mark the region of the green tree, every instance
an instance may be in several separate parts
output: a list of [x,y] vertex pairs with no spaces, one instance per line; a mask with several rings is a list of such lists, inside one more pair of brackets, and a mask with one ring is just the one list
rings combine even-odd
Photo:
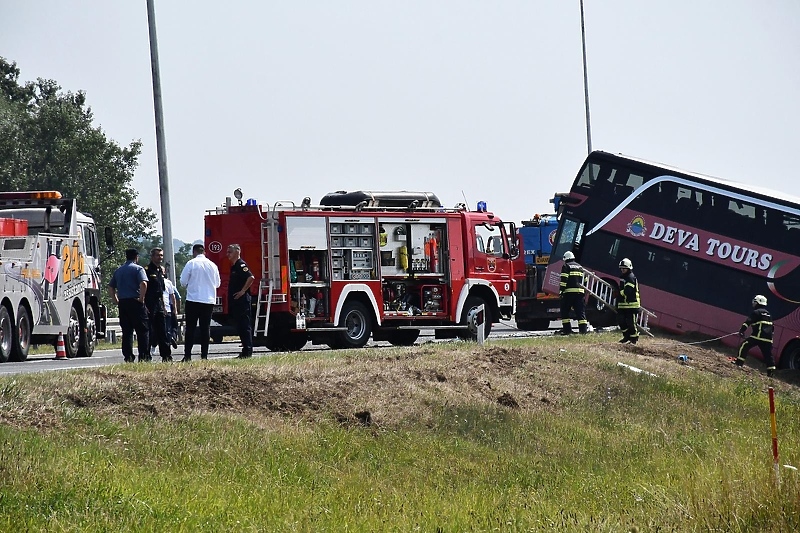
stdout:
[[117,264],[124,261],[124,249],[152,235],[157,215],[150,209],[139,206],[136,202],[138,194],[131,184],[141,149],[141,141],[134,141],[125,147],[107,137],[100,127],[93,126],[93,115],[83,92],[63,91],[55,81],[39,78],[34,82],[19,83],[20,72],[15,63],[0,57],[0,190],[58,190],[66,197],[78,198],[78,209],[93,216],[102,235],[103,227],[112,227],[117,251],[106,262],[103,275],[106,283]]

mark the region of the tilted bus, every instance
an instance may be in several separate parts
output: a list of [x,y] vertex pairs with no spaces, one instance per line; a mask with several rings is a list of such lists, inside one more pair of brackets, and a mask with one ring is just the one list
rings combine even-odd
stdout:
[[[649,325],[672,332],[694,332],[723,338],[724,342],[735,346],[739,339],[735,334],[751,310],[751,301],[757,293],[767,296],[775,327],[773,355],[782,368],[800,369],[800,198],[773,191],[689,172],[631,157],[595,151],[587,157],[568,193],[559,194],[559,227],[545,282],[546,292],[557,292],[563,253],[570,249],[584,267],[614,284],[619,276],[618,263],[625,257],[631,259],[640,285],[642,304],[657,315]],[[613,312],[590,300],[590,320],[597,325],[607,325],[614,322]]]

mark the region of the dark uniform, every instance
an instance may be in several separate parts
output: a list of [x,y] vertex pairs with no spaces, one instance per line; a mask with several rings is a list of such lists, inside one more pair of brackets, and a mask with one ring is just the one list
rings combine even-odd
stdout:
[[147,289],[145,296],[145,303],[149,317],[149,329],[150,343],[151,347],[158,346],[162,361],[172,361],[171,353],[170,338],[167,334],[166,317],[166,313],[163,296],[166,289],[164,281],[164,272],[162,267],[157,265],[151,261],[146,270],[148,280]]
[[573,259],[567,259],[563,264],[560,276],[560,286],[562,334],[572,334],[572,328],[570,316],[570,311],[574,310],[578,323],[580,334],[586,334],[588,330],[588,324],[585,313],[585,303],[584,299],[585,293],[583,285],[583,268]]
[[618,324],[623,335],[621,343],[629,342],[633,344],[637,344],[639,333],[636,324],[636,320],[640,306],[640,300],[638,282],[631,269],[625,274],[623,274],[619,281],[619,297],[617,302]]
[[231,322],[236,326],[238,335],[240,336],[242,344],[242,351],[239,357],[248,357],[252,355],[253,347],[251,312],[251,296],[249,290],[245,291],[244,295],[237,299],[233,295],[242,290],[249,278],[254,277],[252,273],[244,261],[240,257],[231,267],[228,289],[228,310]]
[[765,306],[754,303],[754,308],[752,312],[742,325],[738,334],[743,338],[748,327],[752,328],[751,335],[744,340],[739,348],[736,364],[740,366],[744,365],[747,354],[750,349],[757,346],[760,350],[762,354],[764,363],[767,365],[767,374],[771,376],[775,369],[772,353],[774,326],[769,312]]

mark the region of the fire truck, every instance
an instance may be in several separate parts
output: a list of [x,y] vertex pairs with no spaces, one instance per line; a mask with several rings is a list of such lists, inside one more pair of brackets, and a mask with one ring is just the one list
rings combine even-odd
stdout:
[[512,316],[515,306],[515,283],[511,264],[518,255],[515,224],[503,222],[479,202],[476,211],[469,211],[464,204],[446,209],[432,192],[400,192],[341,191],[323,196],[319,206],[312,206],[309,196],[301,202],[279,201],[270,206],[249,198],[243,205],[241,190],[236,189],[237,206],[227,197],[225,204],[206,213],[205,219],[205,244],[207,257],[219,267],[221,279],[213,319],[221,324],[229,324],[227,294],[230,264],[224,255],[229,244],[240,244],[243,258],[256,278],[252,288],[254,344],[273,350],[299,350],[309,341],[335,348],[362,348],[371,337],[398,345],[411,345],[416,341],[422,328],[435,330],[436,338],[476,338],[481,321],[488,336],[492,323]]
[[[106,310],[100,301],[101,285],[99,248],[95,223],[91,217],[77,211],[75,199],[64,199],[58,191],[37,191],[33,192],[0,192],[0,354],[0,362],[26,360],[31,344],[56,344],[59,335],[63,335],[67,357],[92,356],[98,337],[105,337]],[[106,245],[111,246],[111,228],[106,228]]]

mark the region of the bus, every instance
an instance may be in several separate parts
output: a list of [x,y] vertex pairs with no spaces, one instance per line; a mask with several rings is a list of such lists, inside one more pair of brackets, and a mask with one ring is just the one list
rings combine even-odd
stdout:
[[[800,198],[754,186],[722,180],[623,155],[594,151],[585,160],[568,193],[558,193],[553,201],[558,207],[559,225],[545,280],[544,291],[557,294],[563,253],[572,250],[581,266],[616,286],[619,275],[618,262],[629,257],[639,282],[642,305],[657,315],[650,318],[649,326],[675,333],[694,333],[722,338],[726,344],[735,345],[740,341],[735,334],[751,311],[754,295],[765,294],[775,327],[773,355],[780,368],[800,369]],[[615,313],[590,297],[586,316],[595,327],[614,324]]]

